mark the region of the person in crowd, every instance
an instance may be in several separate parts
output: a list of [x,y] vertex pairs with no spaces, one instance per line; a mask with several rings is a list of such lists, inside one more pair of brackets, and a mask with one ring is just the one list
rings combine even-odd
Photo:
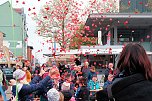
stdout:
[[108,75],[110,74],[113,74],[113,63],[109,63],[109,64],[105,71],[105,76],[104,81],[105,83],[108,79]]
[[76,69],[75,79],[77,79],[83,76],[83,74],[81,70],[81,66],[77,66]]
[[39,64],[36,64],[36,66],[34,72],[34,76],[33,77],[37,75],[39,75],[41,69]]
[[67,91],[61,91],[64,96],[64,101],[70,101],[71,97],[72,99],[72,95],[71,91],[65,90]]
[[79,80],[77,79],[75,83],[74,91],[76,92],[76,91],[79,87]]
[[81,61],[77,58],[74,60],[76,65],[77,66],[81,65]]
[[92,78],[92,80],[90,80],[88,84],[88,88],[90,89],[90,97],[91,101],[95,101],[95,96],[96,90],[99,90],[100,88],[99,82],[97,80],[97,75],[95,73]]
[[64,74],[65,66],[60,63],[59,62],[58,66],[60,74],[61,76],[62,74],[63,72]]
[[[53,81],[53,80],[55,81],[59,79],[59,71],[58,73],[57,69],[53,69],[55,68],[51,69],[50,68],[49,74],[46,78],[42,79],[42,76],[45,72],[42,68],[41,71],[39,75],[40,76],[35,76],[29,84],[26,80],[25,73],[25,72],[19,69],[14,72],[13,74],[17,81],[17,82],[16,84],[15,80],[11,80],[10,85],[14,86],[12,88],[12,92],[15,97],[16,95],[17,94],[18,94],[18,100],[21,101],[31,101],[33,100],[32,93],[32,92],[37,91],[44,91],[40,94],[42,94],[42,97],[45,92],[44,90],[46,89],[44,88],[48,88],[48,85],[54,85],[52,84],[54,83],[50,84],[47,83],[51,80]],[[16,87],[18,92],[19,93],[16,93]],[[51,86],[52,89],[53,86]]]
[[64,101],[64,96],[60,91],[59,94],[60,96],[59,101]]
[[71,84],[70,86],[71,80],[71,76],[72,75],[68,74],[65,76],[65,80],[62,85],[61,89],[62,91],[66,90],[70,90],[70,88]]
[[[47,86],[46,84],[47,87],[42,88],[44,89],[39,90],[38,94],[40,95],[40,101],[48,101],[47,97],[47,93],[50,89],[54,87],[55,88],[58,90],[59,89],[59,85],[60,75],[58,68],[54,67],[51,67],[49,71],[49,74],[47,75],[51,75],[52,80],[49,80]],[[42,79],[37,80],[39,81]]]
[[54,88],[51,88],[47,93],[48,101],[59,101],[60,97],[60,93]]
[[88,62],[84,62],[84,65],[81,70],[82,72],[82,76],[87,79],[87,83],[88,82],[88,78],[90,70],[89,67],[89,63]]
[[92,78],[93,79],[89,81],[88,86],[90,90],[96,90],[100,89],[100,86],[98,81],[97,80],[97,75],[95,73]]
[[5,92],[8,88],[7,81],[5,76],[1,69],[0,70],[0,90],[1,88],[0,93],[0,101],[3,101],[4,98],[6,101],[6,96]]
[[[12,92],[13,96],[18,96],[18,101],[28,101],[33,100],[32,92],[42,89],[43,89],[44,86],[47,85],[48,81],[50,80],[50,76],[47,77],[38,83],[35,82],[36,79],[39,78],[38,76],[34,78],[30,84],[26,81],[26,73],[20,69],[18,69],[13,73],[13,77],[17,80],[10,80],[10,84],[12,87]],[[45,73],[44,72],[42,69],[39,75],[41,76]]]
[[62,85],[65,80],[65,77],[63,72],[61,76],[60,74],[61,77],[59,83],[59,91],[61,91],[61,89]]
[[79,87],[76,92],[75,95],[76,101],[89,101],[89,97],[90,93],[88,87],[87,86],[87,82],[86,78],[82,77],[80,78],[79,79]]
[[111,99],[115,99],[115,101],[151,101],[152,93],[152,66],[144,48],[140,44],[134,43],[128,43],[123,49],[118,62],[117,67],[119,70],[119,74],[113,81],[113,83],[111,87],[111,90],[108,90],[109,98]]
[[108,75],[108,80],[104,83],[103,88],[103,89],[107,89],[108,86],[112,84],[113,78],[114,76],[111,74]]
[[42,77],[42,78],[46,78],[44,77],[48,76],[50,67],[49,67],[46,65],[42,65],[41,69],[42,67],[45,72]]
[[26,80],[27,82],[31,82],[31,74],[28,69],[28,67],[23,67],[23,70],[26,74]]
[[88,81],[92,80],[93,75],[97,75],[96,72],[95,66],[92,65],[90,68],[89,76],[88,77]]

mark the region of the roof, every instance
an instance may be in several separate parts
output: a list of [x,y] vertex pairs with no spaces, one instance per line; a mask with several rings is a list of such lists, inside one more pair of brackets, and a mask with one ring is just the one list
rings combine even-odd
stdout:
[[132,13],[113,13],[103,14],[99,14],[95,13],[97,14],[90,14],[85,24],[85,25],[90,27],[90,29],[89,30],[85,30],[86,33],[90,35],[92,32],[97,38],[97,32],[100,30],[104,32],[104,31],[108,31],[106,30],[112,28],[115,26],[119,27],[117,28],[122,28],[122,29],[127,27],[128,28],[149,28],[147,27],[152,26],[152,13],[142,13],[138,14]]
[[81,46],[81,49],[106,49],[110,48],[115,49],[123,48],[125,46],[121,45],[102,45],[100,46]]
[[[24,12],[24,8],[13,8],[13,10],[20,14],[23,14]],[[0,4],[0,6],[7,5],[12,6],[10,2],[9,1],[5,1],[7,2]]]
[[143,18],[141,19],[146,18],[152,18],[152,13],[141,13],[137,14],[133,13],[108,13],[102,14],[94,13],[96,14],[91,14],[90,13],[89,18],[105,18],[103,19],[110,18],[119,18],[117,19],[122,18]]

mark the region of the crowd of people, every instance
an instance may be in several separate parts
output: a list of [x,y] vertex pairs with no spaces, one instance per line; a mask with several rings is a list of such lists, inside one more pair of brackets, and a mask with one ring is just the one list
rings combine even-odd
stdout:
[[[50,66],[44,64],[41,66],[36,66],[33,74],[29,71],[31,71],[28,67],[17,64],[13,75],[14,79],[9,80],[9,84],[12,88],[12,98],[8,101],[34,101],[35,98],[39,98],[40,101],[110,101],[151,101],[152,87],[152,66],[144,49],[141,45],[137,44],[132,44],[132,43],[125,46],[121,54],[116,68],[115,69],[113,63],[109,63],[107,68],[105,70],[104,75],[104,84],[105,85],[101,86],[98,79],[98,74],[94,65],[89,65],[89,61],[85,61],[83,66],[80,61],[76,60],[74,64],[69,66],[60,64],[56,65],[55,63]],[[2,79],[1,81],[0,80],[2,86]],[[1,76],[1,71],[0,74]]]

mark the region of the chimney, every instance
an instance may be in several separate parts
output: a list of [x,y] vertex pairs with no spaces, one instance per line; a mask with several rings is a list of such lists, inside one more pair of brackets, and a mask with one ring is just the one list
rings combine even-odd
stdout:
[[3,44],[3,34],[4,33],[0,32],[0,50],[2,50]]

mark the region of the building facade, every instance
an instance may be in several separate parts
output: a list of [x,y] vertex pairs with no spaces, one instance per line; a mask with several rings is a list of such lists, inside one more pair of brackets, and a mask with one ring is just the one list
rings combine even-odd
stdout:
[[0,31],[3,33],[5,33],[5,35],[3,43],[4,46],[7,46],[14,55],[16,57],[21,57],[26,58],[27,56],[27,45],[25,41],[26,36],[27,38],[26,25],[26,17],[24,13],[24,9],[22,8],[13,9],[10,3],[11,2],[5,2],[5,3],[0,5]]
[[[102,47],[105,47],[110,46],[108,47],[114,46],[116,47],[122,45],[130,43],[130,42],[135,43],[139,43],[144,47],[148,54],[151,61],[152,61],[152,17],[151,8],[148,6],[146,5],[150,5],[150,0],[120,0],[120,8],[119,13],[112,13],[96,14],[90,14],[87,20],[85,25],[86,25],[88,29],[85,30],[85,33],[88,34],[88,38],[89,37],[93,36],[91,35],[93,32],[94,36],[94,37],[98,37],[98,45]],[[112,57],[114,57],[115,58],[113,62],[117,62],[117,58],[112,53]],[[90,47],[86,47],[86,49],[90,49]],[[105,54],[101,54],[101,56],[99,57],[101,57]],[[103,64],[105,64],[105,61],[103,61]],[[111,57],[110,53],[109,56]]]
[[151,12],[152,10],[151,6],[152,4],[152,0],[120,0],[120,7],[119,11],[122,13],[125,13],[123,12],[128,13],[144,13]]

